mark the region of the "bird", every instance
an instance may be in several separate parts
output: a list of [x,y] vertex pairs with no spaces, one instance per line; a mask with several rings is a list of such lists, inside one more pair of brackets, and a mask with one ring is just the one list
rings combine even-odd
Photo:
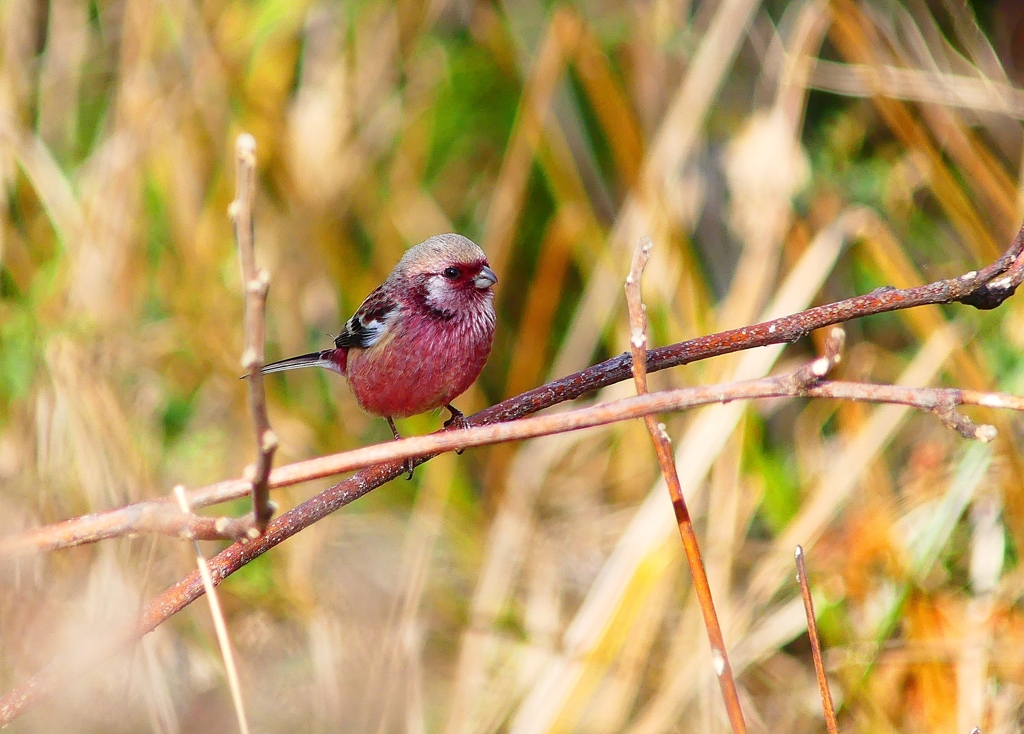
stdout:
[[[493,287],[498,280],[481,248],[463,235],[448,233],[433,236],[407,250],[384,282],[369,294],[334,339],[334,347],[273,362],[261,368],[264,374],[310,367],[325,368],[345,376],[359,406],[368,413],[385,418],[396,440],[401,438],[393,420],[444,407],[451,413],[444,426],[469,427],[465,416],[451,402],[469,388],[479,375],[492,348],[495,326]],[[405,463],[412,477],[412,460]]]

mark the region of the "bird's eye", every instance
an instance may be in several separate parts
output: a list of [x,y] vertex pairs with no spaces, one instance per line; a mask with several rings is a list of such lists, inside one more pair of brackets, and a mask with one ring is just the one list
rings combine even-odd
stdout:
[[448,267],[442,271],[442,275],[449,280],[453,280],[459,277],[460,273],[459,269],[455,267]]

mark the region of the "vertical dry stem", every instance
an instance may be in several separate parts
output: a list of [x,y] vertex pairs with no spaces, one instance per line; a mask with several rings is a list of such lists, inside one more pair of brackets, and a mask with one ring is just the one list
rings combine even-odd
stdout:
[[[241,734],[250,734],[241,691],[241,687],[235,664],[225,620],[211,572],[198,541],[192,538],[197,564],[210,606],[211,615],[224,662],[226,674]],[[184,488],[180,485],[175,488],[174,493],[182,513],[189,515],[191,510]]]
[[[652,414],[643,418],[655,448],[659,465],[669,490],[687,561],[690,569],[711,647],[711,657],[721,688],[730,723],[734,734],[745,734],[746,730],[737,689],[696,536],[680,485],[669,438],[663,424],[659,424]],[[647,358],[646,312],[642,302],[640,284],[653,244],[649,238],[643,238],[634,252],[631,268],[625,284],[625,290],[631,331],[630,336],[633,375],[638,394],[648,393],[646,364]]]
[[242,366],[248,377],[248,401],[256,436],[257,458],[251,472],[253,511],[256,532],[255,537],[264,533],[275,509],[269,497],[268,479],[278,439],[270,426],[267,412],[262,370],[265,363],[265,308],[269,282],[269,275],[256,265],[254,238],[253,203],[255,194],[256,144],[252,135],[244,133],[236,140],[236,196],[229,209],[239,253],[245,296],[245,347],[242,357]]
[[795,558],[797,569],[797,578],[800,588],[806,614],[813,661],[825,718],[826,728],[829,734],[838,734],[838,729],[833,702],[823,666],[820,644],[816,623],[816,618],[806,572],[803,549],[797,544],[795,552]]

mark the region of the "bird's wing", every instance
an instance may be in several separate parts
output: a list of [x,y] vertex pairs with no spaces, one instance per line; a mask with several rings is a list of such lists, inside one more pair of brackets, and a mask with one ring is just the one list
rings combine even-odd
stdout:
[[398,307],[393,298],[387,295],[382,288],[378,287],[363,302],[356,312],[345,324],[342,331],[335,339],[336,348],[368,348],[376,344],[385,332],[390,318],[397,313]]

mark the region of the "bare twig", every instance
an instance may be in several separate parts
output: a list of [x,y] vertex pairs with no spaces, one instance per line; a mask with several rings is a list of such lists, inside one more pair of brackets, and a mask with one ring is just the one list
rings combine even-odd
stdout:
[[257,267],[255,255],[253,209],[255,193],[256,143],[252,135],[246,133],[239,136],[236,142],[236,196],[229,209],[229,215],[234,225],[235,237],[238,247],[245,294],[245,347],[241,361],[248,378],[248,402],[256,436],[257,456],[255,464],[251,469],[251,485],[254,525],[251,538],[265,532],[275,508],[269,497],[268,480],[278,440],[270,425],[267,413],[262,368],[265,362],[265,310],[269,281],[267,272]]
[[30,530],[18,535],[0,539],[0,557],[9,559],[31,552],[43,552],[74,547],[116,537],[145,534],[165,535],[185,539],[193,538],[205,540],[240,539],[247,536],[252,524],[251,518],[206,517],[193,514],[183,515],[178,508],[161,499],[137,503],[113,510],[85,515]]
[[795,558],[797,569],[797,577],[805,609],[811,646],[812,656],[825,718],[826,728],[829,734],[838,734],[838,729],[833,702],[823,666],[820,643],[816,622],[816,617],[807,577],[803,549],[798,544],[795,551]]
[[[241,734],[250,734],[241,693],[241,688],[224,616],[208,565],[197,540],[192,538],[197,565],[209,603],[216,634],[224,662],[228,682]],[[182,513],[187,515],[192,513],[183,487],[179,485],[173,491]]]
[[[622,355],[509,399],[469,417],[470,426],[486,426],[495,433],[464,430],[408,439],[385,446],[366,447],[360,457],[380,462],[331,487],[269,523],[265,534],[248,544],[235,543],[209,560],[215,585],[258,556],[317,521],[405,472],[404,456],[423,456],[413,462],[419,464],[438,451],[554,433],[544,420],[568,417],[574,425],[559,430],[571,430],[610,421],[608,405],[499,426],[489,425],[512,421],[631,377],[631,355]],[[997,308],[1024,280],[1024,226],[999,260],[978,271],[908,289],[880,288],[868,294],[813,308],[793,315],[648,351],[646,367],[649,372],[751,348],[794,341],[819,328],[866,316],[925,305],[959,302],[982,309]],[[955,402],[1022,410],[1020,397],[971,391],[869,386],[847,383],[824,383],[802,390],[801,396],[892,402],[934,410],[942,397]],[[144,635],[202,595],[204,589],[196,572],[166,589],[149,603],[129,639]],[[10,721],[29,708],[59,677],[55,663],[23,682],[0,699],[0,726]],[[270,476],[271,485],[282,486],[354,468],[351,454],[341,454],[285,467]],[[698,389],[703,400],[689,394],[689,406],[754,397],[791,396],[777,380],[770,384],[747,384],[732,394],[722,393],[722,385]],[[678,393],[670,391],[661,394],[631,397],[616,420],[669,410]],[[192,506],[230,500],[248,491],[248,483],[232,479],[191,494]],[[423,440],[438,441],[431,449]]]
[[[644,415],[644,421],[653,444],[661,471],[667,485],[687,560],[691,573],[711,648],[711,656],[721,689],[730,723],[734,734],[745,734],[746,729],[736,685],[696,535],[680,484],[670,440],[664,425],[659,423],[653,414]],[[649,238],[644,238],[634,251],[630,273],[625,280],[625,293],[629,316],[633,376],[638,395],[648,394],[646,362],[647,352],[647,327],[646,308],[642,302],[641,289],[642,277],[653,245]]]

